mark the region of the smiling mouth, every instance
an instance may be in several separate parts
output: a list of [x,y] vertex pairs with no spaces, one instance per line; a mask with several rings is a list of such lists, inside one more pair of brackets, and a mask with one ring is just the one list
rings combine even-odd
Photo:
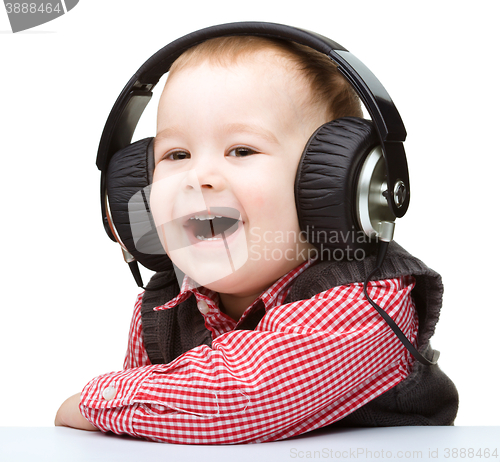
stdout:
[[204,210],[194,214],[184,222],[184,228],[191,234],[199,241],[214,241],[226,238],[238,229],[238,225],[241,221],[239,211],[230,207],[213,207],[208,210]]

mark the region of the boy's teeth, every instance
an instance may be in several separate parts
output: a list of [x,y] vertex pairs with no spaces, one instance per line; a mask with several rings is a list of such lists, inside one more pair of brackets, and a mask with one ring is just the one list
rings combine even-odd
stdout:
[[196,236],[197,239],[205,241],[208,241],[219,240],[223,238],[217,238],[215,237],[211,238],[207,238],[203,236],[198,236],[200,235]]
[[200,220],[211,220],[215,218],[222,218],[222,216],[213,215],[209,214],[203,214],[199,215],[196,215],[190,218],[191,220],[195,219]]

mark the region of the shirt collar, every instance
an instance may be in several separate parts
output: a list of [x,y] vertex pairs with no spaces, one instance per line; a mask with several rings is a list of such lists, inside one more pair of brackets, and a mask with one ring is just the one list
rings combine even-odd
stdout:
[[314,258],[305,261],[290,271],[280,278],[274,283],[257,298],[256,302],[260,299],[264,304],[266,311],[270,308],[274,306],[277,298],[280,295],[287,289],[289,288],[291,284],[299,275],[313,264],[318,258]]
[[[261,293],[259,297],[249,306],[243,315],[252,310],[255,305],[262,301],[266,311],[275,305],[277,297],[287,290],[292,282],[304,271],[315,263],[318,257],[307,260],[296,267],[281,277],[276,281],[267,289]],[[193,293],[198,300],[207,297],[211,299],[217,305],[219,301],[219,297],[218,293],[198,284],[192,279],[189,276],[185,275],[178,295],[168,302],[161,306],[154,308],[155,311],[165,310],[176,306],[186,300]]]

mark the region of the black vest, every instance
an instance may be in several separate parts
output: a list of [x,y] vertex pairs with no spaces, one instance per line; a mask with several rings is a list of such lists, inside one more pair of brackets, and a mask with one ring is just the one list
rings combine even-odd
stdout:
[[[412,371],[407,378],[391,389],[333,425],[338,426],[391,426],[414,425],[453,425],[458,408],[458,393],[453,383],[437,365],[427,366],[415,361]],[[144,344],[152,364],[168,363],[185,352],[202,344],[211,345],[212,340],[210,331],[205,327],[203,315],[198,310],[194,294],[175,308],[154,312],[153,307],[161,306],[176,296],[179,290],[173,270],[155,274],[146,289],[153,289],[171,282],[169,286],[160,290],[145,290],[141,309]],[[418,346],[420,352],[430,359],[432,351],[429,341],[434,332],[442,303],[443,286],[441,276],[393,242],[390,246],[382,268],[374,277],[379,280],[395,278],[406,275],[413,275],[417,282],[412,292],[419,318]],[[307,299],[332,287],[364,281],[374,267],[375,257],[371,256],[361,261],[319,262],[311,266],[295,279],[284,303]],[[247,318],[240,329],[254,329],[265,314],[263,306]]]

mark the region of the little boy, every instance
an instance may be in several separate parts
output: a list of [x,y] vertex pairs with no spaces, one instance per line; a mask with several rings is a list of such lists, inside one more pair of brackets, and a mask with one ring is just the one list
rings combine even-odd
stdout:
[[[178,284],[154,291],[173,275],[157,274],[135,305],[124,370],[95,378],[80,393],[68,399],[57,412],[56,424],[91,430],[99,429],[158,441],[189,444],[218,444],[271,441],[294,436],[328,425],[451,425],[456,415],[457,397],[453,385],[438,368],[415,364],[410,354],[364,296],[362,281],[331,277],[330,267],[342,268],[342,262],[319,262],[313,246],[301,237],[294,196],[294,181],[301,154],[311,134],[324,123],[343,116],[363,116],[356,95],[330,61],[319,53],[296,44],[253,37],[231,37],[210,40],[185,52],[172,66],[158,109],[154,179],[150,204],[160,239],[172,262],[186,275]],[[438,276],[393,243],[381,280],[368,283],[368,295],[392,317],[412,343],[429,340],[436,320],[426,321],[421,338],[415,302],[434,314],[439,312],[441,286]],[[408,378],[419,385],[411,392],[406,385]],[[422,282],[422,291],[412,298],[412,290]]]

